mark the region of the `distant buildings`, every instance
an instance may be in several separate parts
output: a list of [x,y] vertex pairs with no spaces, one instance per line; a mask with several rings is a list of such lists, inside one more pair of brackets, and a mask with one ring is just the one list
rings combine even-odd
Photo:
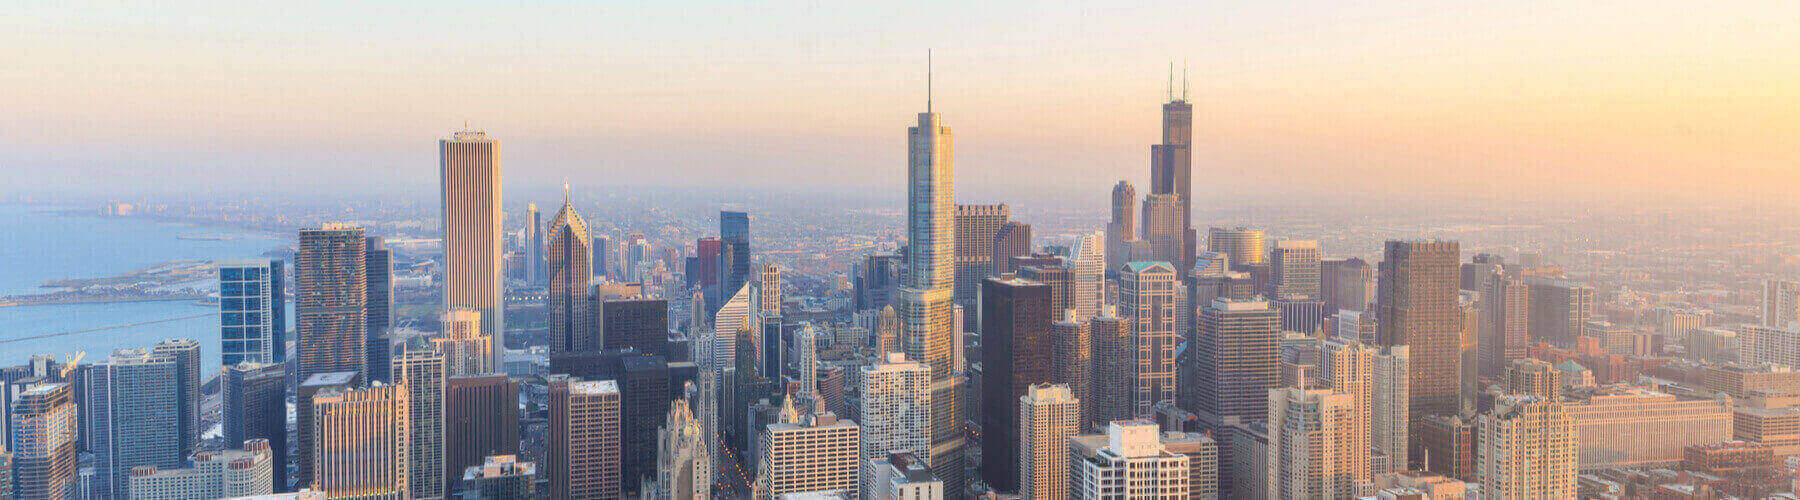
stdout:
[[1617,467],[1673,466],[1681,462],[1687,447],[1732,440],[1732,407],[1728,401],[1684,397],[1643,389],[1617,386],[1572,392],[1566,411],[1574,418],[1578,446],[1577,466],[1582,470]]
[[1777,328],[1786,327],[1795,322],[1800,322],[1800,281],[1770,279],[1764,282],[1759,318],[1760,326]]
[[1241,227],[1210,227],[1207,240],[1208,251],[1227,254],[1231,271],[1246,272],[1251,266],[1263,263],[1266,255],[1264,232],[1260,229]]
[[[440,193],[444,251],[442,284],[445,309],[466,308],[481,311],[482,331],[490,336],[493,345],[491,352],[497,358],[504,353],[504,316],[501,307],[501,264],[502,246],[501,143],[478,130],[463,130],[440,142]],[[503,368],[502,363],[496,358],[491,365],[498,369]]]
[[1529,299],[1528,328],[1534,341],[1546,342],[1565,348],[1574,347],[1583,325],[1590,320],[1594,310],[1594,289],[1590,286],[1577,282],[1565,280],[1532,279],[1527,281],[1529,288]]

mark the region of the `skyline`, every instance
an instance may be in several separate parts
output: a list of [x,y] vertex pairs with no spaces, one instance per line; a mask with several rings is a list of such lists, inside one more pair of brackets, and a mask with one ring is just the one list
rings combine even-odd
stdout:
[[[1800,147],[1780,137],[1800,123],[1796,57],[1779,38],[1800,12],[1773,2],[1732,3],[1691,13],[1680,3],[1444,5],[1433,10],[1386,1],[1375,5],[1155,6],[1112,9],[1012,5],[824,8],[800,6],[534,6],[494,13],[455,7],[385,17],[406,6],[280,8],[175,6],[153,12],[37,6],[0,17],[0,39],[35,48],[0,73],[0,104],[16,112],[12,126],[0,123],[0,181],[52,192],[169,189],[217,176],[239,176],[263,189],[302,189],[354,171],[375,189],[419,186],[431,178],[426,146],[467,122],[508,143],[509,190],[547,188],[564,179],[587,185],[667,185],[860,187],[893,184],[904,177],[894,127],[925,101],[925,47],[936,51],[935,109],[958,124],[967,190],[1062,189],[1128,180],[1142,187],[1171,65],[1186,63],[1190,100],[1195,106],[1195,197],[1233,193],[1352,191],[1449,193],[1515,190],[1572,194],[1641,193],[1713,198],[1800,188]],[[671,22],[701,36],[676,37]],[[466,42],[450,44],[439,33],[455,33]]]

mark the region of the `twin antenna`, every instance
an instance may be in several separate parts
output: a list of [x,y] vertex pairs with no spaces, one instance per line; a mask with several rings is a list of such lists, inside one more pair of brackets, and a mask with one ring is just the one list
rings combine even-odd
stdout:
[[[1184,58],[1182,69],[1182,86],[1181,101],[1185,102],[1188,98],[1187,64]],[[1172,60],[1169,66],[1169,81],[1167,89],[1169,102],[1176,101],[1173,90],[1174,80],[1174,66]]]

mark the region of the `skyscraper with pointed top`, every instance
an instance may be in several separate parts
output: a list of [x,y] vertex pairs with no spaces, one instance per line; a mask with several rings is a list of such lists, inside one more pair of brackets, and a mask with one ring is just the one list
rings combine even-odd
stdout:
[[547,258],[548,276],[548,304],[550,349],[552,353],[593,351],[601,349],[601,343],[597,336],[597,328],[592,323],[592,304],[589,297],[593,273],[591,267],[589,234],[584,221],[570,205],[565,194],[564,204],[548,226],[549,237]]
[[1184,276],[1194,263],[1196,240],[1196,234],[1192,227],[1191,154],[1192,128],[1192,107],[1187,100],[1187,85],[1184,66],[1181,93],[1179,97],[1175,94],[1173,65],[1171,63],[1168,100],[1162,107],[1162,142],[1151,147],[1151,195],[1170,194],[1176,195],[1181,229],[1168,237],[1177,239],[1164,245],[1179,248],[1179,261],[1174,263],[1178,273]]
[[932,380],[932,443],[929,462],[951,496],[960,497],[965,483],[963,452],[964,439],[958,409],[961,375],[955,371],[952,350],[955,332],[953,299],[954,289],[954,137],[950,128],[941,125],[941,117],[931,110],[929,70],[927,111],[917,115],[917,124],[909,129],[909,158],[907,207],[908,269],[897,310],[901,320],[903,350],[910,359],[923,363],[930,368]]

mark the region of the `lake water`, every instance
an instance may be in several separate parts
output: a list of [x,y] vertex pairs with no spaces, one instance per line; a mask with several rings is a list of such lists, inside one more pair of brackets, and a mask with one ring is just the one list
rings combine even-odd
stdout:
[[[210,260],[254,257],[289,241],[281,235],[258,234],[129,219],[60,215],[57,207],[29,207],[0,205],[0,295],[40,292],[39,284],[54,279],[111,276],[174,260]],[[87,352],[86,363],[102,360],[115,348],[148,347],[168,338],[193,338],[201,342],[206,373],[219,369],[219,321],[215,315],[91,332],[28,341],[0,343],[0,365],[22,364],[31,354],[53,354],[60,358],[79,350]],[[218,307],[181,301],[0,307],[0,340],[121,325],[216,312]],[[232,239],[205,240],[177,238],[185,233],[236,236]]]

